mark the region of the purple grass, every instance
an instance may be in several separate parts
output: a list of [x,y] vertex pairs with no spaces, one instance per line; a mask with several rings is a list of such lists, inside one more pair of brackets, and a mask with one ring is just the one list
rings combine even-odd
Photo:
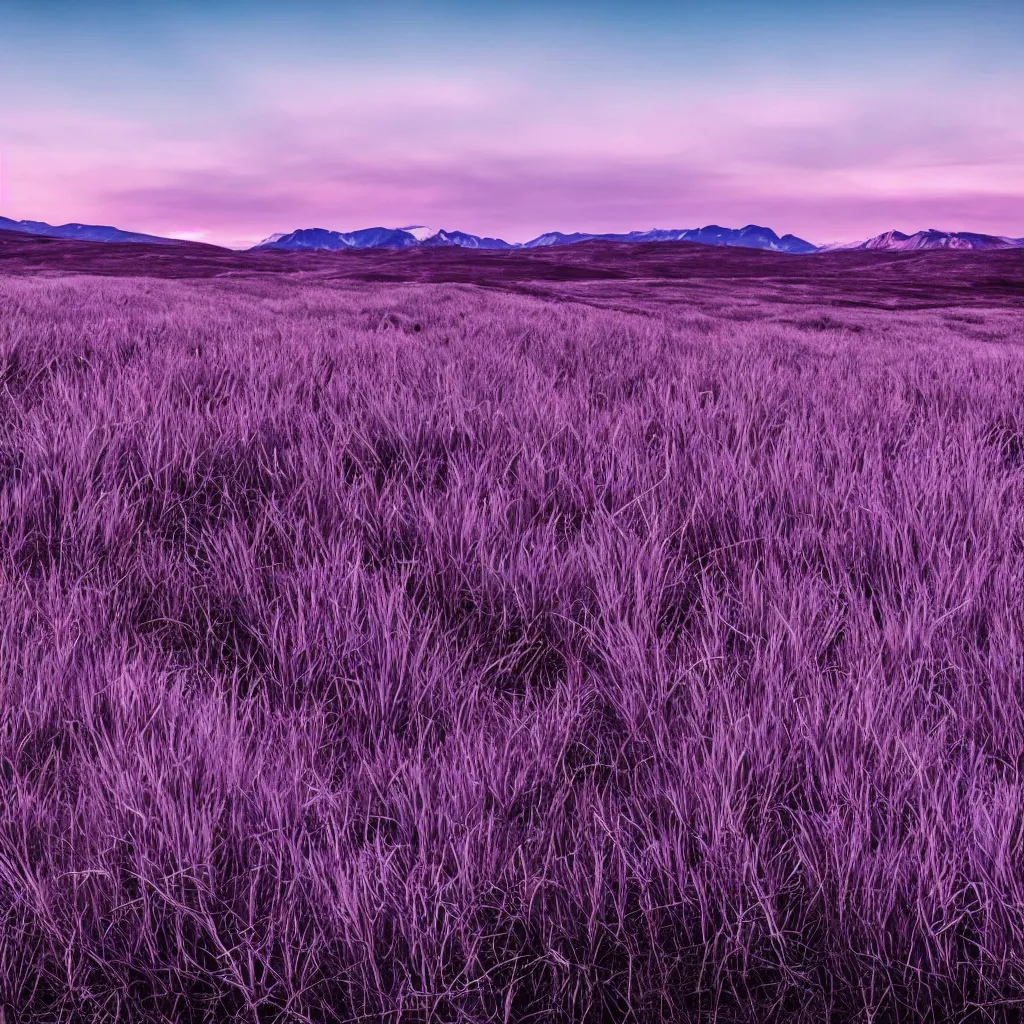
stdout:
[[[784,267],[775,285],[747,272],[643,284],[619,278],[511,287],[316,279],[265,271],[208,279],[0,277],[0,996],[6,1021],[688,1021],[999,1019],[1024,1004],[1024,315],[1006,280],[1023,262],[1002,262],[994,285],[974,262],[822,262],[867,270],[828,287],[873,295],[840,305],[785,283],[799,263],[714,253],[717,265]],[[919,294],[902,283],[924,265],[940,284]],[[946,283],[939,268],[968,268]]]

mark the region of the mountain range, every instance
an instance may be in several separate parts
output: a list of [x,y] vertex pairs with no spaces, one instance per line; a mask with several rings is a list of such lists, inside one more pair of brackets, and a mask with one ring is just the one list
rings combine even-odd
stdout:
[[1023,248],[1024,239],[967,232],[943,232],[933,228],[910,235],[893,230],[861,242],[822,246],[819,251],[858,250],[907,251],[941,249],[978,250]]
[[440,230],[426,236],[420,227],[399,229],[375,228],[346,233],[319,229],[301,229],[288,234],[272,235],[253,248],[261,250],[272,249],[293,251],[316,250],[336,251],[355,248],[381,247],[398,248],[455,246],[495,250],[527,249],[592,241],[607,241],[636,243],[666,241],[684,241],[704,244],[734,246],[803,254],[816,252],[818,247],[791,234],[780,237],[771,229],[754,225],[733,229],[711,225],[695,229],[658,229],[625,233],[575,233],[549,232],[522,243],[510,243],[498,238],[476,236],[465,232]]
[[[346,232],[311,227],[272,235],[251,248],[258,250],[307,251],[337,251],[380,248],[395,249],[454,247],[494,250],[531,249],[593,241],[636,243],[674,241],[719,246],[732,246],[795,254],[850,250],[905,251],[940,249],[982,250],[1024,248],[1024,239],[969,232],[947,232],[931,229],[910,235],[893,230],[863,241],[817,246],[791,234],[780,236],[768,228],[751,224],[737,230],[714,225],[690,229],[657,229],[619,233],[548,232],[522,243],[510,243],[499,238],[414,225],[402,228],[375,227]],[[56,226],[36,221],[16,221],[0,216],[0,230],[51,238],[85,241],[183,245],[178,239],[125,231],[114,227],[73,223]]]
[[102,226],[73,223],[56,226],[41,222],[23,220],[16,221],[0,216],[0,230],[17,232],[44,237],[70,240],[133,243],[166,244],[179,244],[178,240],[141,233],[129,232],[110,226]]

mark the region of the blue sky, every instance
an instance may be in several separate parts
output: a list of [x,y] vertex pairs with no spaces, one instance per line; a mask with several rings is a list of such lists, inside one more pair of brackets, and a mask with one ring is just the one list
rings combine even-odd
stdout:
[[0,0],[0,156],[3,172],[0,212],[5,216],[98,222],[243,246],[269,233],[307,226],[340,228],[421,223],[521,239],[544,230],[616,230],[757,222],[819,241],[846,240],[887,229],[935,227],[1024,235],[1024,3],[893,0],[727,0],[688,2],[329,3],[318,0],[107,3]]

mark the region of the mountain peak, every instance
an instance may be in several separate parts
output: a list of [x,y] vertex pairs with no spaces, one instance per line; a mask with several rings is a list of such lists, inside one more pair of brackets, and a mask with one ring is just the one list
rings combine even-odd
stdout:
[[257,250],[270,249],[293,251],[339,251],[369,248],[392,248],[401,249],[413,247],[419,244],[419,240],[409,230],[380,227],[373,227],[350,232],[342,232],[321,228],[306,228],[273,235],[252,248]]
[[422,242],[438,233],[438,229],[425,226],[426,225],[411,225],[396,229],[411,234],[417,241]]
[[169,238],[141,233],[124,231],[108,225],[91,225],[72,223],[57,226],[42,222],[24,220],[16,221],[0,216],[0,229],[43,237],[77,241],[164,244],[182,244],[179,239]]
[[972,232],[947,232],[932,228],[909,235],[897,230],[891,230],[864,241],[825,247],[832,249],[895,251],[915,251],[941,249],[976,250],[1005,249],[1022,247],[1020,240]]

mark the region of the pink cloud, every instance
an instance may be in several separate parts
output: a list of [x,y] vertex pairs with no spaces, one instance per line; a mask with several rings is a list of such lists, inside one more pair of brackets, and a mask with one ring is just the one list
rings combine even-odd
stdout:
[[101,118],[66,110],[0,115],[10,216],[103,221],[160,233],[205,232],[208,239],[243,245],[274,231],[304,226],[338,227],[425,222],[520,239],[546,229],[616,230],[756,221],[822,241],[860,237],[891,227],[937,226],[1024,235],[1024,129],[1013,112],[1011,90],[920,97],[911,91],[887,96],[860,87],[846,91],[742,88],[705,95],[691,87],[608,89],[495,76],[292,76],[266,71],[239,91],[247,97],[244,111],[202,130]]

